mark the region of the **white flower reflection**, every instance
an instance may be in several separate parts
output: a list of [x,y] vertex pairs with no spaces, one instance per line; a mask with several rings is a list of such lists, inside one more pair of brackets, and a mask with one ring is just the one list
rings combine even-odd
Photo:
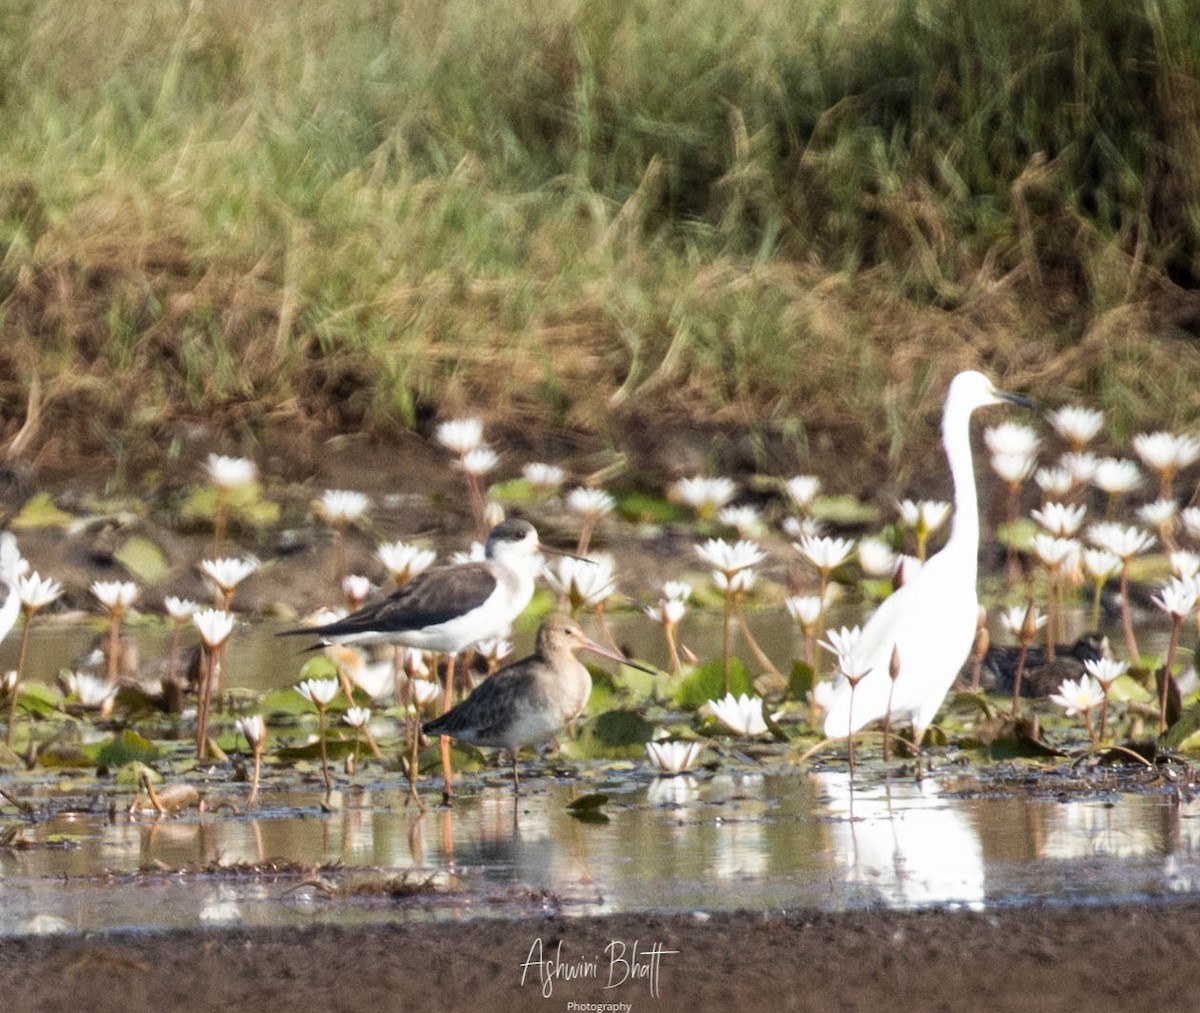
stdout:
[[848,886],[847,901],[879,903],[896,908],[913,908],[938,903],[981,909],[985,898],[984,856],[979,832],[970,813],[942,796],[939,784],[930,777],[918,782],[870,784],[858,779],[851,790],[850,774],[841,771],[812,774],[831,819],[827,822],[830,862]]

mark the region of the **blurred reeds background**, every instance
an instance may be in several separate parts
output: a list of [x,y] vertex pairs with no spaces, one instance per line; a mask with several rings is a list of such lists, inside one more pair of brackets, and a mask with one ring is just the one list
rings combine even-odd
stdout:
[[1200,413],[1200,21],[1190,0],[1046,4],[1029,0],[695,0],[614,2],[235,0],[9,0],[0,11],[0,439],[13,439],[35,383],[40,429],[30,451],[50,463],[84,453],[150,454],[173,421],[203,416],[265,441],[273,431],[394,433],[474,408],[498,426],[569,426],[617,443],[650,424],[736,430],[803,460],[815,433],[893,467],[930,442],[946,378],[968,364],[1049,401],[1074,396],[1107,409],[1115,434],[1193,423]]

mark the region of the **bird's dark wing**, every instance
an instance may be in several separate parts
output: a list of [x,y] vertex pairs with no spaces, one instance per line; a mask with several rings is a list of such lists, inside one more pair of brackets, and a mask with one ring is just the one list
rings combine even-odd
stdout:
[[469,731],[469,741],[485,745],[503,735],[514,709],[514,700],[523,699],[535,706],[542,704],[542,696],[532,672],[518,663],[507,670],[502,670],[487,678],[475,688],[468,698],[443,715],[424,724],[421,729],[427,734],[457,736]]
[[283,635],[341,636],[377,632],[403,632],[436,626],[483,604],[496,588],[496,579],[488,566],[480,562],[428,570],[386,597],[369,604],[347,617],[327,625],[283,631]]

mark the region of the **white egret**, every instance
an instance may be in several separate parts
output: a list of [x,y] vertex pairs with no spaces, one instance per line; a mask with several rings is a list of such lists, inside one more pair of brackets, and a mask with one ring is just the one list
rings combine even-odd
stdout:
[[[869,670],[855,688],[851,707],[851,685],[842,677],[837,681],[823,728],[829,738],[845,737],[888,713],[891,692],[891,720],[909,717],[918,746],[969,653],[975,637],[978,611],[976,582],[979,535],[978,505],[970,441],[969,421],[974,409],[1006,401],[1030,407],[1028,400],[999,390],[980,372],[966,371],[955,376],[946,395],[941,432],[954,486],[954,513],[951,533],[944,547],[927,561],[917,574],[882,602],[863,628],[858,652],[869,662]],[[889,671],[894,648],[899,656],[899,674],[893,687]]]

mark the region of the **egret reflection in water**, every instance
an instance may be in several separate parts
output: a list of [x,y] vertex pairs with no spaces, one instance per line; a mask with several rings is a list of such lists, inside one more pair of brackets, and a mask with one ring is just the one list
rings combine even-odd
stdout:
[[819,789],[818,801],[826,807],[830,862],[859,903],[872,899],[891,907],[916,907],[936,903],[981,908],[985,897],[984,855],[979,833],[971,814],[942,797],[937,780],[928,777],[919,781],[864,783],[841,771],[813,773]]

